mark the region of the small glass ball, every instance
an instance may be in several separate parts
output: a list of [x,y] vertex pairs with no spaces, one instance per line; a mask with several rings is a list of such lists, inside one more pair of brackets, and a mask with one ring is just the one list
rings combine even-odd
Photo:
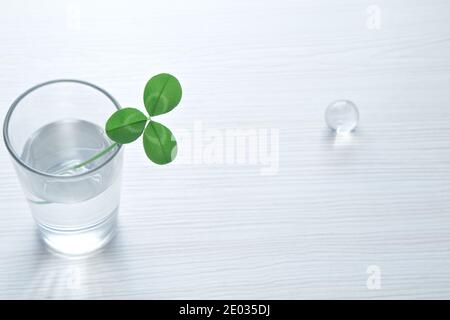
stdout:
[[328,126],[339,134],[343,134],[348,133],[354,130],[357,126],[359,119],[359,113],[357,108],[355,104],[348,100],[338,100],[331,103],[327,108],[325,115],[325,119]]

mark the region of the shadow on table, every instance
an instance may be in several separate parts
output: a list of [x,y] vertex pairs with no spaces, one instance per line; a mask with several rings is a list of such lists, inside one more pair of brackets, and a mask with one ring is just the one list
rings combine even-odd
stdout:
[[105,248],[89,256],[74,258],[69,258],[56,255],[48,250],[36,230],[35,240],[27,242],[32,244],[31,253],[22,254],[18,265],[25,266],[20,270],[10,270],[8,282],[11,292],[21,290],[16,297],[22,299],[73,299],[114,297],[114,291],[118,289],[117,282],[122,278],[126,278],[126,274],[131,271],[124,264],[126,260],[121,255],[121,236],[119,232]]
[[346,149],[351,148],[357,146],[361,142],[363,135],[362,130],[358,128],[354,131],[346,134],[338,134],[334,131],[329,128],[324,129],[322,138],[324,146],[334,149],[340,148]]

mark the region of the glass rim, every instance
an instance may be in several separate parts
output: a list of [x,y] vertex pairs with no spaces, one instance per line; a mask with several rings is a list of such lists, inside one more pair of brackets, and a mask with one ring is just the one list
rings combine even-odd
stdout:
[[102,88],[87,81],[74,79],[56,79],[37,84],[30,88],[18,96],[11,105],[6,114],[3,126],[3,136],[5,144],[10,154],[16,162],[26,169],[31,171],[39,175],[51,178],[64,179],[71,179],[89,175],[105,166],[108,163],[119,153],[122,147],[121,143],[116,145],[118,146],[115,150],[106,160],[99,165],[93,168],[79,174],[67,176],[51,174],[34,168],[25,163],[15,151],[11,144],[10,138],[8,132],[10,119],[14,111],[20,102],[27,96],[34,91],[45,86],[58,83],[75,83],[85,85],[98,91],[107,97],[113,104],[117,110],[121,109],[120,105],[114,97]]

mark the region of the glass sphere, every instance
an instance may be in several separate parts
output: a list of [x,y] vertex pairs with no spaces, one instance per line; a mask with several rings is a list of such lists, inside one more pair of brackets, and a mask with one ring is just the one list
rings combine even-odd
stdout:
[[358,123],[359,117],[359,113],[357,108],[355,104],[348,100],[338,100],[331,103],[328,107],[325,114],[325,119],[327,124],[330,128],[338,133],[348,133],[354,130]]

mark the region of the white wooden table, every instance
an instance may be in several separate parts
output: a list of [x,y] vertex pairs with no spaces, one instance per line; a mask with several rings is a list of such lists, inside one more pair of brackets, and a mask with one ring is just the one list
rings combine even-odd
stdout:
[[[22,92],[36,83],[61,77],[87,80],[107,89],[124,106],[142,106],[141,97],[144,84],[151,75],[167,71],[179,77],[185,91],[181,106],[159,119],[180,136],[196,132],[205,133],[196,147],[180,140],[180,159],[168,167],[149,164],[139,143],[126,147],[119,234],[105,251],[89,259],[67,260],[48,253],[40,242],[5,147],[0,148],[0,298],[125,298],[140,299],[255,298],[290,299],[317,298],[450,298],[450,2],[446,0],[420,1],[313,0],[171,1],[15,1],[1,2],[0,9],[0,113],[3,118],[12,101]],[[203,157],[212,140],[205,135],[221,137],[235,129],[271,133],[274,169],[268,173],[261,154],[240,163]],[[324,111],[330,101],[343,98],[353,100],[359,107],[361,118],[358,130],[350,137],[336,138],[325,128]],[[255,140],[242,150],[253,152]]]

